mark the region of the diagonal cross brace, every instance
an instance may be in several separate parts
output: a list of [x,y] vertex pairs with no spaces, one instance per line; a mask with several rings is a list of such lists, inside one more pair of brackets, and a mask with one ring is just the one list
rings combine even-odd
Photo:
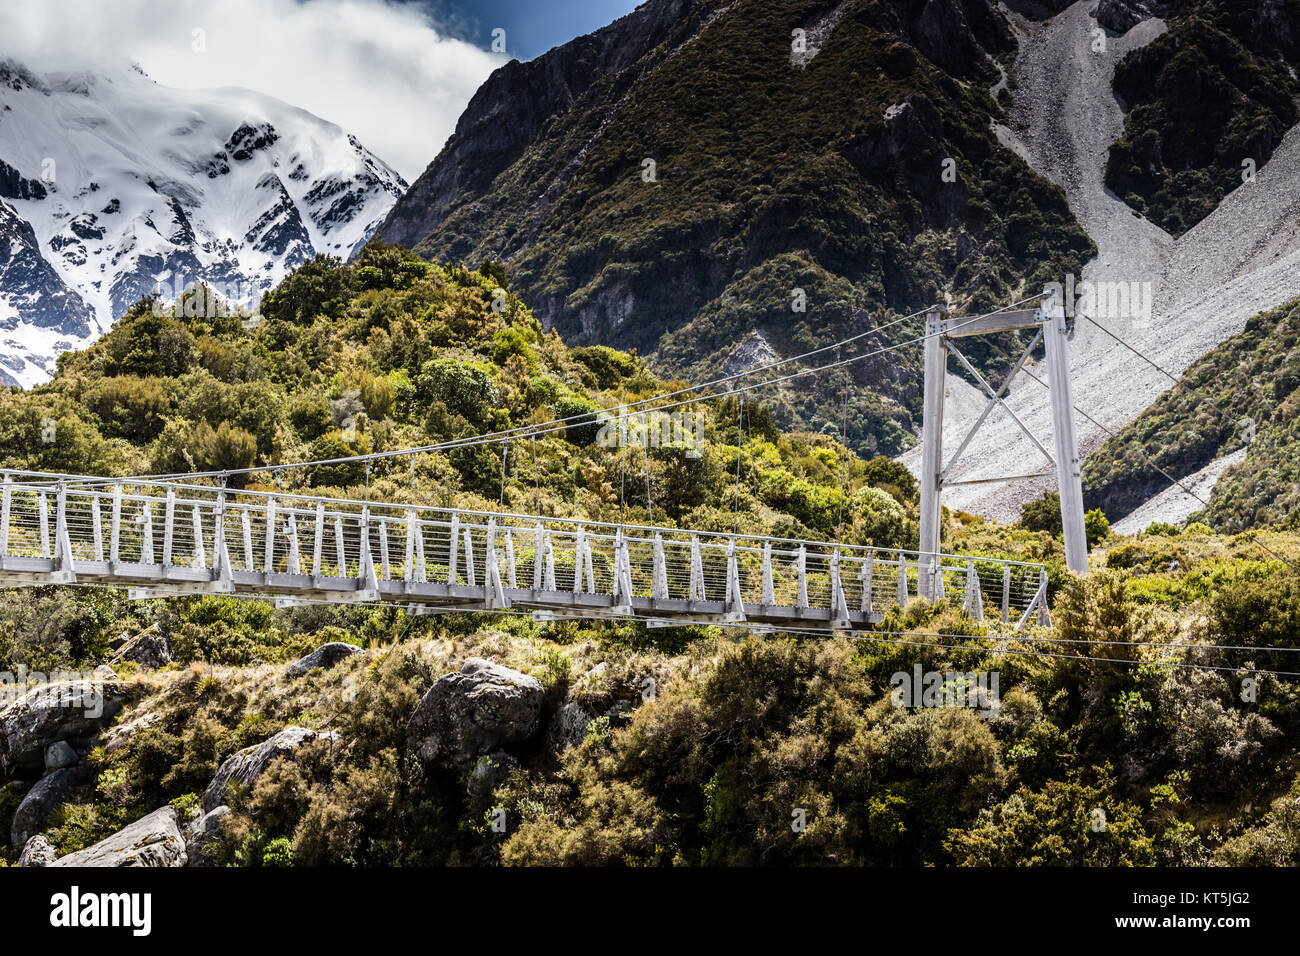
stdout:
[[1040,329],[1007,375],[1001,386],[996,392],[979,373],[951,341],[947,345],[988,394],[989,398],[985,408],[967,433],[961,444],[939,476],[941,483],[961,457],[978,431],[994,408],[1000,406],[1008,413],[1018,426],[1030,439],[1051,464],[1055,465],[1055,461],[1045,447],[1003,400],[1013,380],[1043,336]]

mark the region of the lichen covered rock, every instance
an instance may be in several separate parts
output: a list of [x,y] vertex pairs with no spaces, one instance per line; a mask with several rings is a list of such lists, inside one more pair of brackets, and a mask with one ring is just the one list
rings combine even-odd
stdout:
[[187,863],[186,847],[178,825],[176,811],[169,805],[144,817],[115,834],[89,848],[63,856],[50,865],[56,867],[181,867]]
[[249,790],[261,775],[276,758],[291,756],[304,744],[321,738],[337,744],[339,735],[333,732],[318,733],[302,727],[291,726],[259,744],[241,750],[222,763],[203,796],[203,810],[208,814],[225,802],[227,785],[234,782]]
[[426,766],[447,769],[464,769],[477,757],[498,749],[503,745],[526,741],[537,732],[545,693],[539,681],[518,671],[481,658],[469,658],[460,671],[442,676],[424,695],[407,726],[408,746]]

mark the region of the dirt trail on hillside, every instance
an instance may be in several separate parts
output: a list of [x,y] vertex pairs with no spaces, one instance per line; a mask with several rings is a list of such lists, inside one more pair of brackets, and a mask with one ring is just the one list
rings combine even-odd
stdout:
[[[1254,183],[1237,188],[1206,220],[1177,240],[1133,212],[1102,185],[1109,145],[1122,134],[1123,112],[1110,86],[1115,64],[1127,53],[1154,40],[1166,28],[1160,20],[1146,20],[1121,37],[1107,36],[1105,52],[1093,52],[1096,22],[1089,14],[1092,0],[1081,0],[1045,24],[1019,19],[1020,49],[1016,62],[1017,86],[1010,128],[995,127],[1000,140],[1065,190],[1072,210],[1098,246],[1098,256],[1084,267],[1082,281],[1134,284],[1151,295],[1151,315],[1093,316],[1174,376],[1215,345],[1241,330],[1249,316],[1300,296],[1300,127],[1292,129]],[[1085,455],[1153,402],[1173,382],[1082,318],[1070,342],[1075,404],[1096,422],[1077,415],[1081,447]],[[960,480],[1038,471],[1045,462],[1028,439],[1002,411],[995,411],[950,477]],[[1028,482],[962,486],[945,490],[944,504],[1004,521],[1017,519],[1021,504],[1056,486],[1051,478]],[[1008,403],[1050,449],[1052,436],[1046,389],[1029,376],[1046,380],[1046,369],[1031,365],[1013,384]],[[986,403],[979,391],[950,374],[945,419],[945,462]],[[1201,504],[1185,495],[1158,508],[1164,520],[1180,520]],[[902,459],[915,471],[920,467],[919,447]]]

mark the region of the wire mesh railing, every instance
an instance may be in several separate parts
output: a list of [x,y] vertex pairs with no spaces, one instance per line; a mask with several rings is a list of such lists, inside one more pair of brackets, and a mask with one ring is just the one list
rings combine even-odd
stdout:
[[790,608],[799,617],[847,626],[871,622],[918,595],[951,600],[973,616],[1022,621],[1045,609],[1046,574],[1042,565],[990,557],[938,555],[844,544],[496,512],[236,489],[174,481],[138,480],[80,482],[76,477],[10,472],[4,477],[0,537],[0,572],[38,575],[45,563],[62,581],[213,582],[214,589],[250,596],[331,590],[341,600],[466,601],[466,587],[490,606],[517,605],[597,613],[599,602],[576,600],[601,596],[612,612],[650,616],[662,613],[720,615],[728,621]]

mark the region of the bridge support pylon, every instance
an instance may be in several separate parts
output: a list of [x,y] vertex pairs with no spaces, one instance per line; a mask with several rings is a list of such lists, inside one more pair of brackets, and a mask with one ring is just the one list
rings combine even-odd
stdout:
[[[942,497],[943,488],[964,484],[998,482],[1056,476],[1059,493],[1067,566],[1076,573],[1087,574],[1088,560],[1081,482],[1081,465],[1072,397],[1064,304],[1058,293],[1045,293],[1037,308],[1002,312],[971,318],[952,318],[942,306],[929,311],[926,322],[922,449],[920,491],[919,592],[931,600],[942,596],[934,569],[939,565]],[[960,481],[948,476],[992,411],[999,407],[1015,421],[1045,459],[1048,468],[1030,473]],[[1006,392],[1040,341],[1044,343],[1053,427],[1053,451],[1049,451],[1004,401]],[[947,363],[950,355],[955,356],[987,395],[987,404],[946,465],[943,459],[943,421]],[[998,389],[991,386],[962,353],[956,340],[1018,329],[1035,329],[1035,335]]]

